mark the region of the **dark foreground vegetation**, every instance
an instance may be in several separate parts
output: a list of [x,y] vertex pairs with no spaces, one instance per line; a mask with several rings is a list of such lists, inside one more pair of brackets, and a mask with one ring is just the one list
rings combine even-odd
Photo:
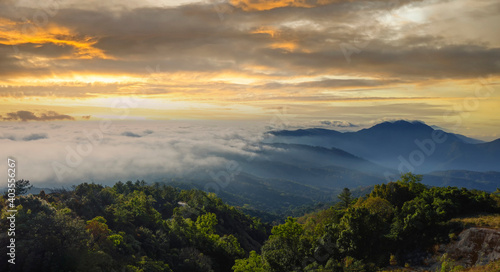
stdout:
[[329,208],[297,218],[288,218],[283,224],[272,227],[255,217],[248,216],[236,208],[223,203],[216,195],[196,190],[182,190],[161,184],[148,185],[144,182],[119,182],[112,187],[83,183],[68,191],[62,190],[48,194],[22,196],[17,198],[16,233],[16,265],[8,264],[6,258],[8,240],[6,219],[7,215],[6,196],[0,197],[1,218],[0,233],[0,271],[173,271],[177,272],[214,271],[256,272],[263,271],[375,271],[407,266],[419,266],[431,252],[432,246],[449,242],[466,226],[462,221],[450,219],[476,214],[500,212],[498,194],[452,187],[427,187],[420,183],[421,176],[406,174],[398,181],[375,186],[374,190],[364,197],[354,198],[347,188],[339,196],[340,202]]

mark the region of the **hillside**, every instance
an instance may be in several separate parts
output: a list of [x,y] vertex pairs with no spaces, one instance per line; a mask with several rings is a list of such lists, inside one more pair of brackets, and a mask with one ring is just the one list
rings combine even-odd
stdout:
[[425,184],[433,186],[451,186],[462,187],[470,189],[475,189],[492,192],[499,188],[500,188],[500,172],[481,172],[461,170],[449,170],[445,171],[433,172],[425,175]]
[[[77,186],[72,191],[58,190],[48,194],[42,191],[37,195],[19,196],[16,200],[16,255],[17,265],[8,267],[4,259],[0,264],[0,271],[187,271],[279,272],[284,271],[374,271],[404,265],[415,267],[427,267],[452,263],[451,257],[464,258],[453,254],[469,247],[454,243],[477,236],[466,234],[476,230],[470,226],[493,227],[498,220],[488,213],[500,212],[500,197],[497,192],[492,194],[453,187],[427,187],[420,182],[422,177],[407,173],[395,182],[376,185],[372,191],[364,196],[354,197],[347,188],[339,194],[339,202],[331,207],[297,218],[290,217],[282,224],[272,227],[232,206],[226,204],[214,194],[194,189],[184,190],[158,183],[149,185],[144,182],[119,182],[111,187],[84,183]],[[0,260],[5,258],[8,243],[7,224],[1,224],[0,229]],[[8,215],[5,196],[0,196],[1,219],[3,223]],[[480,249],[489,256],[488,262],[497,259],[487,248]],[[443,253],[450,253],[445,261],[439,261]],[[481,225],[477,222],[490,222],[490,225]],[[465,261],[464,266],[473,265]],[[435,250],[441,244],[442,250]]]
[[[339,196],[342,202],[325,210],[309,214],[298,219],[290,218],[284,224],[273,227],[271,235],[264,245],[261,254],[251,254],[249,258],[236,261],[235,272],[252,271],[378,271],[382,270],[413,271],[409,268],[431,271],[445,267],[443,271],[452,271],[445,268],[456,262],[452,257],[465,259],[463,253],[472,246],[477,255],[471,256],[473,262],[464,262],[465,268],[478,264],[477,254],[489,254],[488,262],[496,260],[500,257],[491,251],[491,244],[486,245],[473,237],[480,237],[483,230],[467,229],[465,225],[451,219],[461,216],[485,212],[500,212],[500,197],[494,194],[451,187],[435,187],[429,188],[420,183],[421,177],[405,173],[398,181],[374,186],[374,190],[366,196],[355,199],[345,192]],[[500,245],[500,241],[489,239],[489,243]],[[438,249],[443,244],[443,251]]]
[[17,197],[16,232],[16,265],[9,266],[6,260],[8,240],[7,232],[8,224],[3,224],[7,217],[5,197],[0,197],[2,215],[0,229],[0,271],[189,271],[230,271],[235,259],[243,257],[251,250],[259,250],[268,235],[269,227],[256,218],[252,218],[224,203],[214,195],[197,190],[180,190],[173,187],[158,184],[150,185],[138,182],[117,183],[112,187],[83,183],[71,191]]

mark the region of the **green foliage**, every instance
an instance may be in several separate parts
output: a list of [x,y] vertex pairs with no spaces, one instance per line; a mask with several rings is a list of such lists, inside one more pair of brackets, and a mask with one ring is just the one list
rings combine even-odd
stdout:
[[211,213],[207,213],[199,216],[196,221],[196,227],[199,231],[208,235],[212,235],[215,231],[215,227],[217,224],[217,219],[215,214]]
[[134,269],[133,271],[144,272],[172,272],[172,271],[167,264],[166,264],[161,261],[156,261],[152,260],[146,256],[144,256],[140,258],[140,260],[136,263],[137,267],[133,266],[128,267]]
[[370,197],[378,197],[389,201],[394,207],[401,208],[405,202],[412,200],[416,195],[410,191],[410,185],[400,182],[390,182],[387,184],[375,185],[374,190],[370,193]]
[[98,216],[91,220],[87,221],[86,228],[87,231],[90,235],[90,239],[89,243],[92,249],[97,251],[98,250],[104,249],[112,245],[108,239],[108,237],[111,231],[106,224],[107,220],[101,216]]
[[298,224],[296,219],[291,217],[288,217],[284,224],[273,227],[274,228],[270,231],[274,236],[284,238],[292,240],[290,241],[298,242],[298,241],[304,230],[302,225]]
[[[16,263],[16,267],[21,271],[76,271],[80,263],[86,258],[88,235],[85,230],[85,223],[77,218],[74,218],[65,213],[59,211],[46,201],[34,196],[31,195],[27,196],[21,196],[18,198],[19,204],[17,208],[15,235],[16,243],[16,260],[23,260]],[[7,213],[2,213],[0,220],[0,233],[7,233],[8,224],[3,224],[6,220]],[[6,247],[9,237],[6,235],[0,238],[1,247],[0,252],[2,256],[6,256]],[[0,262],[0,271],[11,271],[5,266],[7,262]]]
[[31,185],[29,180],[20,179],[22,180],[17,180],[15,183],[15,187],[16,195],[22,195],[28,192],[33,186]]
[[[91,271],[115,272],[122,271],[215,271],[230,271],[236,259],[241,259],[253,250],[259,250],[268,235],[270,228],[259,220],[248,216],[225,204],[217,197],[198,190],[181,191],[172,187],[161,184],[148,185],[142,181],[124,183],[120,182],[111,187],[94,184],[83,183],[75,187],[73,191],[60,190],[54,193],[37,196],[19,196],[17,201],[16,230],[23,234],[16,236],[16,259],[24,261],[16,266],[19,271]],[[0,205],[2,223],[8,215],[6,205],[4,201]],[[8,242],[8,236],[0,236],[0,241],[2,245]],[[6,224],[0,224],[0,233],[7,233]],[[0,271],[9,271],[5,266],[8,262],[1,262]],[[1,246],[0,253],[5,257],[7,247]]]
[[296,268],[301,266],[307,250],[309,246],[307,240],[304,236],[304,230],[302,225],[298,224],[296,219],[289,217],[284,224],[273,227],[271,231],[272,234],[262,248],[263,256],[270,268],[270,271],[292,271]]
[[[144,181],[117,183],[112,187],[84,183],[75,187],[73,191],[61,190],[50,194],[17,196],[16,232],[24,234],[16,237],[16,258],[23,261],[18,267],[20,271],[90,271],[153,271],[199,272],[212,271],[279,271],[376,271],[389,265],[414,264],[411,255],[415,252],[422,252],[434,245],[456,237],[461,225],[449,219],[465,215],[500,211],[498,195],[452,187],[442,188],[428,188],[420,183],[421,177],[407,173],[398,181],[375,186],[374,191],[354,202],[346,189],[342,194],[343,203],[298,219],[290,217],[282,224],[271,227],[222,202],[215,194],[207,194],[198,190],[181,190],[162,184],[147,185]],[[441,271],[459,271],[453,260],[446,256],[442,260]],[[3,223],[9,215],[4,197],[0,197],[0,219]],[[8,236],[0,236],[0,244],[8,244]],[[0,224],[0,233],[7,233],[7,224]],[[5,257],[7,246],[1,246],[0,254]],[[4,261],[0,266],[0,271],[8,271]]]
[[455,265],[455,263],[453,259],[449,258],[448,254],[446,253],[440,257],[441,265],[440,272],[454,272],[463,271],[464,269],[464,267],[459,265]]
[[115,234],[111,235],[107,237],[112,243],[114,247],[118,247],[119,246],[122,244],[123,244],[124,239],[123,238],[120,234]]
[[[451,187],[443,188],[428,188],[420,183],[422,176],[406,173],[398,181],[376,186],[370,194],[358,200],[354,205],[348,207],[349,201],[343,201],[344,205],[334,207],[302,218],[298,222],[303,222],[303,227],[290,217],[284,224],[274,227],[271,235],[262,249],[262,255],[272,271],[292,271],[296,270],[313,271],[376,271],[380,268],[398,264],[413,263],[412,259],[407,258],[413,253],[427,250],[432,245],[449,241],[451,233],[456,232],[456,224],[448,223],[450,219],[461,214],[498,211],[498,203],[494,194]],[[444,271],[457,271],[455,267],[450,268],[450,261],[444,261]],[[293,241],[298,246],[294,247],[286,242]],[[344,199],[349,198],[345,191]]]
[[341,201],[341,205],[345,208],[348,208],[350,205],[353,199],[352,196],[352,194],[348,188],[344,188],[342,192],[342,193],[337,196],[340,200]]
[[386,200],[379,197],[369,197],[365,200],[362,200],[357,203],[356,203],[355,207],[359,207],[367,209],[371,214],[374,214],[381,217],[382,218],[386,221],[391,221],[392,217],[394,214],[394,208],[389,201]]
[[269,270],[269,268],[262,256],[258,255],[255,251],[251,251],[249,257],[245,259],[239,259],[235,261],[235,265],[232,268],[234,272],[265,272]]

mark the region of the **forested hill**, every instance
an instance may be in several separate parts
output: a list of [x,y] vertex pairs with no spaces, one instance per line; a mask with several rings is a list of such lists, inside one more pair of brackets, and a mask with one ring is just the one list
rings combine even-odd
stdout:
[[147,185],[143,182],[119,182],[112,187],[84,183],[79,185],[73,191],[61,191],[48,194],[42,192],[37,195],[22,196],[17,199],[16,232],[16,265],[8,265],[6,258],[6,251],[8,243],[6,217],[6,196],[0,197],[2,210],[0,233],[1,244],[0,251],[0,271],[100,271],[105,272],[124,271],[231,271],[235,259],[244,257],[252,250],[259,250],[268,236],[270,228],[258,219],[247,216],[233,207],[225,204],[213,194],[208,194],[198,190],[180,190],[173,187],[158,184]]
[[[363,197],[353,198],[347,188],[339,197],[341,202],[331,208],[298,218],[288,218],[284,224],[274,227],[271,235],[264,245],[260,255],[254,252],[246,259],[236,261],[234,272],[259,271],[320,271],[324,272],[345,271],[378,271],[386,269],[392,271],[414,271],[412,267],[427,271],[460,271],[463,267],[455,264],[455,260],[445,254],[440,255],[439,248],[457,239],[466,226],[457,218],[484,213],[498,213],[500,209],[500,191],[490,194],[482,191],[462,189],[454,187],[428,187],[419,182],[423,177],[409,173],[402,176],[400,180],[386,184],[376,185],[372,192]],[[499,259],[497,253],[500,248],[500,239],[492,240],[473,247],[475,252],[489,252],[490,256],[484,256],[480,258],[457,254],[458,259],[470,259],[469,266],[481,263],[481,258]],[[496,230],[496,235],[500,237],[500,232]]]
[[[272,227],[224,203],[216,195],[198,190],[182,190],[162,184],[149,185],[144,182],[119,182],[112,187],[84,183],[69,191],[60,190],[52,193],[16,197],[16,265],[8,264],[5,258],[8,242],[6,219],[7,215],[6,196],[0,196],[1,213],[0,238],[0,271],[118,271],[173,271],[177,272],[232,271],[238,272],[341,271],[376,271],[430,266],[438,245],[453,242],[472,221],[457,218],[479,214],[500,212],[500,196],[496,193],[454,188],[428,187],[420,183],[421,177],[406,173],[399,181],[378,185],[364,197],[354,198],[347,188],[339,196],[340,202],[330,208],[297,218],[288,218],[284,224]],[[438,265],[445,267],[444,272],[455,268],[452,259],[444,255]]]

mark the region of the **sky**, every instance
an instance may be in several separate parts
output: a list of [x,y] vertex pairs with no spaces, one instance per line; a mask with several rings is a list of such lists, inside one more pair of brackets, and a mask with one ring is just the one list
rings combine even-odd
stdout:
[[0,122],[85,122],[105,120],[222,120],[265,123],[279,115],[285,115],[291,124],[298,126],[342,128],[368,126],[384,120],[416,119],[459,133],[485,140],[500,139],[500,92],[499,88],[500,62],[500,2],[495,0],[414,1],[316,0],[204,0],[163,0],[87,1],[65,0],[0,0]]

